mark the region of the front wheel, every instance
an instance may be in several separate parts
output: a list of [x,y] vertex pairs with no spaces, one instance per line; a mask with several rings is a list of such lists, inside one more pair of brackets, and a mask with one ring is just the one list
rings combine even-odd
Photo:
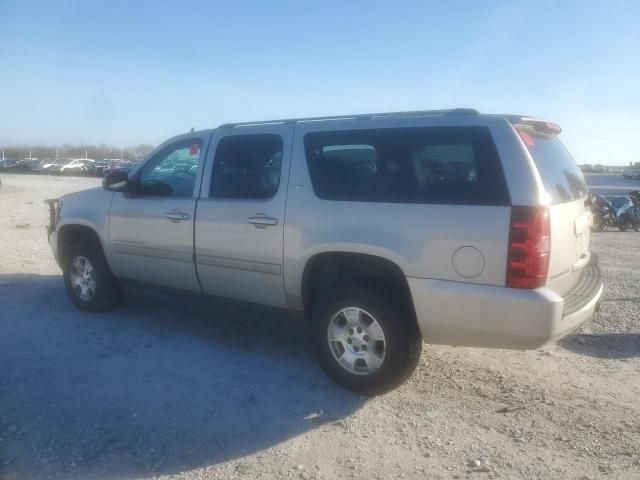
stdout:
[[76,243],[66,249],[64,258],[63,273],[66,290],[71,300],[79,309],[92,312],[108,310],[114,306],[119,295],[119,287],[108,265],[100,248],[88,243]]
[[332,291],[323,299],[314,312],[313,319],[313,333],[315,346],[321,365],[331,378],[346,389],[359,393],[372,394],[384,393],[396,387],[409,377],[416,367],[420,357],[422,345],[421,335],[413,319],[405,318],[404,310],[385,298],[359,288],[344,288]]

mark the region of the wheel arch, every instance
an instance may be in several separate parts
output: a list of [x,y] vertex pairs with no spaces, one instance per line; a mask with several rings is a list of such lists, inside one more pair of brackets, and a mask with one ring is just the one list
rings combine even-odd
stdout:
[[97,232],[94,228],[86,225],[74,223],[69,223],[59,227],[57,234],[57,245],[58,257],[61,266],[66,265],[66,250],[69,245],[79,242],[86,242],[100,249],[104,254],[104,248]]
[[305,318],[310,319],[314,309],[324,294],[334,288],[341,286],[359,286],[373,290],[390,297],[402,307],[406,309],[405,314],[417,327],[416,315],[410,290],[405,274],[398,264],[386,258],[370,254],[334,251],[328,251],[315,254],[308,259],[303,270],[301,285],[301,300]]

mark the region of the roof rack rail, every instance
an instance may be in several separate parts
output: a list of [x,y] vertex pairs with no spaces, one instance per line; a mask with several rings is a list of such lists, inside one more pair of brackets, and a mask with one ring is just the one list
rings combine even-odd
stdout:
[[228,123],[220,125],[218,128],[232,128],[242,126],[246,126],[272,124],[286,124],[302,122],[306,122],[330,120],[352,119],[356,120],[389,117],[408,117],[450,115],[450,116],[459,115],[478,115],[479,111],[469,108],[457,108],[453,109],[391,112],[330,116],[308,117],[246,122]]

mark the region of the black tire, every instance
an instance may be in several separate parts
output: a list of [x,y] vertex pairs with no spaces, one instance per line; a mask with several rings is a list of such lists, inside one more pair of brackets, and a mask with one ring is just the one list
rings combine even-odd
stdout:
[[[336,383],[351,391],[367,395],[375,395],[390,391],[405,381],[415,369],[419,361],[422,348],[422,337],[414,321],[405,309],[381,295],[359,288],[340,288],[329,292],[321,301],[315,310],[312,319],[313,341],[321,366]],[[332,352],[332,347],[327,337],[328,328],[337,313],[347,307],[357,307],[371,314],[381,327],[385,337],[384,359],[378,369],[369,374],[359,374],[350,372],[339,363]]]
[[621,216],[618,222],[618,227],[621,232],[624,232],[632,228],[632,223],[631,218],[627,215],[626,214]]
[[[96,312],[109,310],[115,306],[121,294],[120,288],[110,269],[100,246],[96,246],[93,242],[82,242],[73,244],[66,248],[63,261],[63,274],[66,290],[72,302],[81,310],[89,312]],[[72,278],[74,270],[74,260],[80,257],[85,258],[93,269],[95,281],[95,287],[90,298],[81,298],[78,287],[73,285]]]

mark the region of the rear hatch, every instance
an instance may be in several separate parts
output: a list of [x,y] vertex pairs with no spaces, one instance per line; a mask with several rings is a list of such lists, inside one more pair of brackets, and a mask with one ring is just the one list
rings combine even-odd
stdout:
[[510,118],[535,163],[550,201],[549,211],[550,225],[550,249],[548,274],[546,286],[563,296],[577,284],[582,270],[590,261],[590,228],[591,215],[585,204],[588,193],[588,189],[582,173],[569,153],[557,136],[561,130],[557,125],[540,120],[523,117]]

